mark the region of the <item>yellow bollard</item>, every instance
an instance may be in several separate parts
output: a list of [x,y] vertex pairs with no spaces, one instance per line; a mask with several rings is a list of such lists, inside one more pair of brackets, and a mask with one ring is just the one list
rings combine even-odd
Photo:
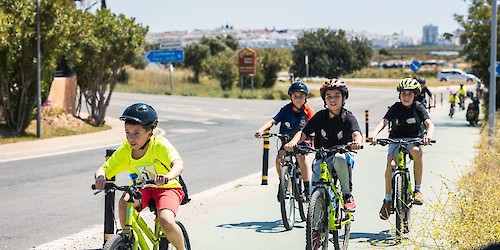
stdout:
[[[262,174],[262,180],[261,185],[268,185],[268,170],[269,152],[270,138],[268,137],[263,139],[263,155]],[[268,129],[263,132],[265,133],[270,133],[270,129]]]

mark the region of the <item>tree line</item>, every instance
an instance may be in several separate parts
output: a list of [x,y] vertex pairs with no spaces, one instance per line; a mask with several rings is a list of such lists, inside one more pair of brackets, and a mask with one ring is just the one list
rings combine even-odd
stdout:
[[[126,64],[141,68],[146,65],[144,57],[145,51],[158,48],[153,44],[146,44],[145,37],[149,29],[137,23],[135,19],[112,13],[104,5],[93,14],[86,9],[76,9],[72,1],[62,0],[40,1],[41,52],[42,77],[41,81],[42,101],[47,99],[58,61],[64,58],[77,77],[77,83],[81,94],[90,113],[88,118],[92,124],[97,126],[103,124],[108,106],[118,78],[124,71]],[[15,134],[22,134],[36,115],[37,86],[36,69],[37,52],[35,3],[31,0],[2,0],[0,4],[0,118]],[[369,41],[363,37],[347,37],[343,30],[317,29],[319,30],[304,32],[292,49],[257,49],[256,75],[254,77],[254,88],[272,88],[276,82],[278,71],[289,70],[299,77],[311,76],[328,77],[341,76],[362,69],[367,66],[373,54],[373,49]],[[200,76],[204,74],[218,81],[222,90],[229,90],[238,83],[237,52],[241,49],[237,39],[229,35],[221,35],[213,37],[204,37],[198,42],[185,45],[185,61],[177,65],[190,69],[192,73],[191,81],[195,84],[200,82]],[[457,15],[456,19],[466,31],[460,38],[464,47],[463,54],[471,63],[481,79],[486,80],[487,58],[488,49],[489,23],[473,21]],[[474,1],[475,8],[469,8],[469,16],[474,15],[475,20],[488,19],[488,9],[492,6],[486,1]],[[249,87],[249,80],[245,79],[244,85]],[[309,61],[307,67],[305,60],[306,55]]]

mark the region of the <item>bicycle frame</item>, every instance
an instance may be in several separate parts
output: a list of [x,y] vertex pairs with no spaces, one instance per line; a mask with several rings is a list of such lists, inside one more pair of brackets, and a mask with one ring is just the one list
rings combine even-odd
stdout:
[[404,189],[407,190],[408,195],[413,193],[413,188],[411,180],[409,173],[409,169],[407,166],[407,157],[409,154],[403,146],[399,145],[398,148],[397,160],[397,164],[395,168],[393,168],[392,178],[393,200],[395,203],[395,191],[394,193],[395,188],[394,186],[395,182],[394,182],[396,175],[401,175],[403,178]]
[[159,249],[160,239],[160,232],[162,232],[161,228],[159,225],[157,218],[155,218],[155,228],[154,232],[151,230],[145,221],[140,215],[138,211],[135,209],[133,200],[132,196],[127,203],[126,224],[125,229],[124,227],[123,232],[129,235],[134,237],[134,242],[132,248],[134,250],[140,249],[138,247],[139,245],[141,249],[146,250],[150,249],[144,236],[145,235],[150,241],[153,245],[152,249],[156,250]]
[[[337,210],[332,205],[330,193],[333,193],[334,197],[333,198],[338,201],[340,206],[344,208],[344,201],[342,196],[338,190],[336,184],[338,179],[333,179],[332,175],[327,166],[326,159],[322,159],[324,160],[320,164],[320,180],[319,185],[314,187],[315,191],[318,188],[322,188],[325,190],[325,194],[326,200],[328,204],[327,208],[328,220],[328,230],[331,231],[336,230],[347,224],[352,222],[353,216],[351,212],[347,211],[345,212],[348,217],[346,220],[342,220],[339,222],[335,221],[335,217]],[[337,205],[337,202],[332,203]]]

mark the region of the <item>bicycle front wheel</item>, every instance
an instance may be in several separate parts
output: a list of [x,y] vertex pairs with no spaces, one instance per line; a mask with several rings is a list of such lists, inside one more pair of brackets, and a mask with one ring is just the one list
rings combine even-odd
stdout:
[[288,230],[290,230],[293,228],[295,221],[295,197],[293,193],[293,180],[291,176],[289,166],[284,165],[281,169],[280,178],[280,194],[279,196],[280,200],[280,204],[282,219],[284,227]]
[[327,229],[328,217],[327,209],[328,205],[324,193],[316,189],[311,196],[307,215],[306,228],[306,250],[328,249],[329,236],[328,227]]
[[349,247],[348,246],[350,235],[351,222],[350,221],[345,224],[342,226],[341,224],[346,221],[350,220],[349,216],[343,208],[342,208],[340,203],[338,199],[336,199],[335,220],[335,224],[338,225],[336,229],[336,230],[333,231],[333,239],[335,250],[345,250]]
[[115,234],[112,238],[107,241],[103,247],[103,250],[128,250],[132,249],[133,244],[132,240],[129,236],[121,234]]
[[395,201],[396,223],[396,235],[400,236],[408,231],[407,225],[408,225],[407,219],[409,212],[409,207],[406,203],[406,198],[404,194],[405,192],[405,188],[403,175],[397,174],[393,177],[395,178],[394,182],[395,188]]
[[[189,237],[186,229],[184,225],[179,221],[175,221],[175,222],[180,228],[182,232],[184,243],[185,248],[186,250],[190,250],[191,249],[190,244]],[[159,246],[159,250],[176,250],[176,248],[171,244],[170,244],[166,238],[161,238],[160,244]]]

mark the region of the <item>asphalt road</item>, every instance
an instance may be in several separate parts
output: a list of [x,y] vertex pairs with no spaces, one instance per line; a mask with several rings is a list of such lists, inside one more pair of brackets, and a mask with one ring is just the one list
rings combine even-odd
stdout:
[[[287,101],[240,100],[161,96],[114,93],[107,115],[113,117],[118,117],[124,108],[135,101],[146,101],[158,110],[160,121],[159,126],[176,147],[185,162],[186,169],[183,175],[188,183],[191,194],[200,194],[204,191],[259,172],[261,168],[262,150],[261,141],[253,138],[253,132],[262,124],[273,116]],[[101,148],[59,155],[0,162],[0,169],[3,173],[0,182],[2,204],[0,210],[3,215],[0,219],[0,247],[7,249],[26,249],[79,232],[85,228],[102,223],[102,197],[93,196],[89,188],[94,170],[103,162],[104,149],[118,145],[107,145]],[[211,211],[209,201],[203,207],[199,204],[188,205],[181,216],[190,229],[195,249],[213,249],[202,243],[227,241],[228,246],[218,249],[229,249],[233,242],[224,236],[220,239],[203,240],[209,231],[220,232],[224,234],[241,233],[243,215],[226,216],[240,226],[235,226],[231,223],[223,223],[214,228],[208,221],[225,209],[233,209],[237,206],[248,206],[248,200],[255,202],[246,215],[263,215],[260,225],[247,225],[252,233],[255,226],[268,225],[282,233],[280,239],[291,233],[301,235],[293,245],[303,247],[303,229],[295,230],[284,232],[280,228],[280,219],[275,196],[275,185],[261,186],[252,182],[240,190],[249,192],[240,195],[236,192],[224,196],[234,197],[229,201],[213,195],[210,201],[215,202]],[[363,239],[363,235],[374,240],[388,226],[376,218],[383,194],[383,185],[380,178],[383,174],[384,148],[371,147],[358,155],[358,164],[355,176],[356,199],[359,206],[371,212],[366,214],[358,213],[353,228],[357,233],[356,238]],[[436,152],[437,144],[427,154],[434,164],[449,167],[449,161],[467,162],[473,154],[473,144],[477,138],[478,130],[466,127],[459,117],[451,121],[440,112],[436,122],[439,127],[435,137],[443,148]],[[380,120],[389,105],[396,101],[396,92],[388,90],[353,88],[346,107],[354,112],[364,131],[364,110],[370,110],[370,130]],[[317,110],[322,108],[321,100],[317,98],[308,101]],[[250,240],[258,240],[264,230],[256,230],[257,237],[250,235]],[[463,137],[439,138],[449,133]],[[274,172],[272,161],[274,155],[272,149],[270,175]],[[254,208],[260,204],[269,204],[267,208]],[[260,249],[274,249],[258,243]],[[463,138],[467,143],[463,145],[459,144]],[[203,213],[195,208],[208,210]],[[239,211],[249,208],[239,207]],[[435,164],[434,159],[442,160]],[[258,174],[256,182],[260,184]],[[257,212],[261,210],[273,213]],[[432,174],[426,174],[430,179]]]

